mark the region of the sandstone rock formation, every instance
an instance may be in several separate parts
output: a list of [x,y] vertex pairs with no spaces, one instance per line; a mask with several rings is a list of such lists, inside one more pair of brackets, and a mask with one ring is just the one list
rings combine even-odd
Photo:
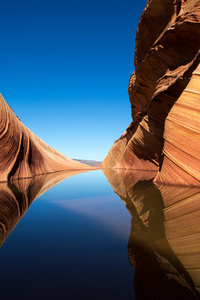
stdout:
[[132,111],[133,121],[122,136],[114,144],[102,164],[102,168],[120,168],[158,171],[155,181],[166,184],[200,186],[200,130],[200,57],[200,0],[149,0],[141,17],[139,23],[136,38],[135,63],[135,72],[131,75],[128,89]]
[[92,168],[77,161],[71,159],[63,155],[48,145],[39,138],[23,125],[13,111],[7,104],[0,94],[0,113],[1,117],[0,124],[0,182],[3,181],[12,180],[20,178],[28,178],[35,175],[54,172],[64,170],[87,170]]
[[134,282],[136,299],[175,299],[185,299],[189,300],[194,299],[200,299],[200,203],[200,189],[196,188],[156,185],[151,181],[154,176],[154,172],[134,171],[122,169],[105,169],[103,170],[116,194],[118,194],[126,206],[132,216],[131,227],[131,231],[128,244],[128,253],[130,262],[135,270]]
[[100,168],[100,166],[102,162],[100,161],[89,160],[77,159],[73,159],[76,160],[86,165],[88,165],[96,168]]
[[35,176],[32,178],[16,180],[12,183],[10,182],[6,182],[0,183],[0,248],[7,238],[21,219],[24,216],[32,202],[35,200],[52,187],[65,179],[85,171],[79,171],[75,170],[73,171],[66,171],[58,172]]

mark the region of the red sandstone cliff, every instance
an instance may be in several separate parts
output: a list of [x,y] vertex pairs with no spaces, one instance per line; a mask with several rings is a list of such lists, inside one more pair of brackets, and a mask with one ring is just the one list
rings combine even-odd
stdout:
[[166,184],[191,185],[200,185],[200,137],[199,133],[200,123],[200,48],[200,0],[194,0],[148,0],[139,22],[136,38],[135,61],[135,72],[131,75],[128,89],[132,112],[133,121],[122,136],[114,144],[102,164],[101,168],[118,168],[152,170],[158,171],[154,181]]
[[48,173],[65,170],[87,170],[92,168],[77,161],[71,159],[63,155],[45,143],[22,124],[12,110],[7,104],[0,94],[0,113],[1,117],[0,124],[0,181],[14,180],[20,178],[28,178],[36,175]]

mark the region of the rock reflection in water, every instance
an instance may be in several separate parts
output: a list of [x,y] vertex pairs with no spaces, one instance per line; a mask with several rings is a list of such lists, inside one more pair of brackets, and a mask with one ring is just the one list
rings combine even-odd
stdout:
[[132,216],[131,229],[128,245],[128,253],[130,262],[135,270],[134,284],[135,288],[135,299],[150,299],[154,300],[159,299],[200,299],[200,194],[200,190],[195,188],[187,188],[163,186],[157,186],[151,182],[156,173],[127,170],[119,170],[103,169],[104,172],[115,192],[123,201]]
[[32,202],[52,187],[65,179],[77,174],[84,172],[85,171],[63,171],[41,175],[36,176],[32,178],[17,180],[12,182],[8,182],[0,183],[0,248],[13,230],[17,224],[24,215]]

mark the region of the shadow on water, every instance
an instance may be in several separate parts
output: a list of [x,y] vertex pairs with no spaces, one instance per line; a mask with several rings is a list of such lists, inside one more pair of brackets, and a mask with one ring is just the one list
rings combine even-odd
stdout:
[[[151,172],[147,172],[122,170],[114,170],[106,169],[104,173],[115,192],[125,204],[127,209],[132,216],[131,225],[131,229],[127,248],[130,263],[135,271],[134,281],[135,299],[148,299],[152,300],[161,299],[184,299],[200,299],[200,194],[200,190],[196,188],[182,188],[154,185],[152,179],[155,174]],[[0,184],[0,245],[1,247],[9,235],[26,212],[32,202],[44,193],[49,189],[63,180],[81,172],[58,172],[34,177],[35,178]]]
[[124,170],[117,170],[105,169],[104,172],[115,192],[125,204],[132,217],[131,226],[131,230],[128,245],[128,252],[130,263],[135,270],[134,284],[135,290],[135,299],[150,299],[154,300],[159,299],[200,299],[200,194],[200,190],[195,188],[186,188],[163,186],[156,186],[151,179],[155,174],[151,172],[147,172]]

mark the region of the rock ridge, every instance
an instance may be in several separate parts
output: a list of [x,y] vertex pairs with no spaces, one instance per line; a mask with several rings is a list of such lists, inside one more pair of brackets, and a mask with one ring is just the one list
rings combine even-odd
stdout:
[[200,140],[199,136],[200,116],[200,64],[200,0],[173,1],[149,0],[141,16],[136,35],[135,62],[135,72],[130,76],[128,90],[133,120],[125,132],[114,144],[102,164],[102,168],[120,168],[158,171],[154,181],[164,184],[177,185],[187,185],[191,186],[200,185],[200,163],[199,158]]
[[0,171],[1,169],[0,178],[0,182],[5,181],[12,181],[21,178],[30,178],[37,175],[67,170],[88,170],[93,168],[71,159],[61,154],[61,153],[49,146],[27,128],[22,123],[14,113],[10,106],[6,102],[0,94],[0,113],[1,117],[0,124]]

